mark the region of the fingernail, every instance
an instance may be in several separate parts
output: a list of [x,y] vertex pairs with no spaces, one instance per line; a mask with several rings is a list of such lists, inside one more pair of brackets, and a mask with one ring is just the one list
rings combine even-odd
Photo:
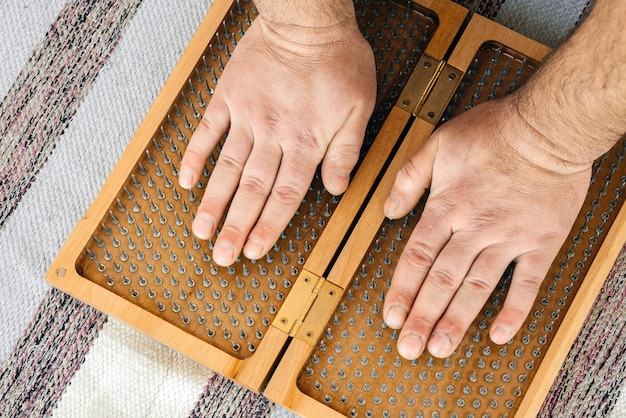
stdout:
[[391,218],[396,212],[399,206],[399,200],[397,194],[392,191],[388,197],[384,204],[384,213],[386,217],[390,217]]
[[453,350],[452,349],[452,342],[447,333],[435,332],[430,338],[428,344],[428,351],[434,356],[440,358],[445,358],[449,356]]
[[329,192],[334,195],[338,195],[344,192],[349,182],[349,173],[335,172],[331,174],[329,188]]
[[244,250],[246,257],[252,260],[257,260],[261,258],[263,254],[264,246],[261,240],[256,237],[249,237],[249,238],[245,246]]
[[213,259],[215,263],[221,266],[228,266],[232,264],[234,260],[234,249],[230,243],[222,242],[218,240],[215,245],[213,251]]
[[400,355],[404,358],[408,360],[412,360],[416,359],[420,356],[423,351],[423,344],[422,339],[420,336],[413,334],[407,334],[399,341],[398,346],[398,351]]
[[191,189],[193,186],[193,173],[188,169],[184,168],[179,171],[179,175],[178,180],[180,186],[185,189]]
[[493,342],[500,345],[505,344],[512,338],[513,334],[512,330],[508,326],[497,325],[491,330],[490,335]]
[[194,220],[192,227],[193,233],[199,238],[204,240],[208,239],[212,236],[214,228],[214,223],[212,217],[208,216],[204,214],[199,214]]
[[408,312],[405,308],[396,305],[387,310],[384,316],[384,321],[390,328],[394,329],[398,329],[402,328],[406,318]]

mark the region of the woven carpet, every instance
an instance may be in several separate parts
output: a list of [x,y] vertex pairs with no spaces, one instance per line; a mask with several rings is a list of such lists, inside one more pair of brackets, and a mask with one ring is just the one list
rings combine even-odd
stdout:
[[[66,238],[88,208],[211,5],[213,0],[131,0],[117,1],[58,0],[4,1],[0,1],[0,100],[0,284],[0,417],[198,417],[292,417],[291,413],[256,394],[250,392],[63,293],[49,288],[43,277]],[[626,369],[626,314],[617,314],[626,311],[626,248],[616,263],[542,409],[541,416],[626,416],[626,396],[620,396]],[[554,47],[577,22],[586,7],[587,1],[486,1],[468,0],[459,2]],[[543,13],[534,13],[544,2],[552,5]]]

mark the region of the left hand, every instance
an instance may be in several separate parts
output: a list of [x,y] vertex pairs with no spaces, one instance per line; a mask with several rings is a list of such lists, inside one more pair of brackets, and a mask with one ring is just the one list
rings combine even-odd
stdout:
[[242,251],[250,259],[259,259],[272,247],[300,204],[321,161],[322,181],[331,194],[341,194],[346,189],[351,171],[357,162],[367,123],[373,109],[376,95],[375,65],[371,48],[358,29],[354,17],[346,24],[316,31],[293,27],[290,38],[281,35],[285,25],[275,25],[259,15],[238,44],[221,77],[201,122],[190,140],[181,165],[179,181],[182,187],[189,188],[198,182],[207,159],[220,139],[228,132],[228,137],[210,177],[192,227],[195,235],[202,239],[208,239],[214,235],[229,205],[228,213],[213,249],[213,262],[226,267],[234,262]]
[[507,267],[514,260],[516,264],[509,291],[502,309],[491,326],[490,337],[496,344],[504,344],[519,330],[532,306],[544,277],[569,232],[583,202],[589,185],[590,167],[568,174],[557,173],[538,165],[518,151],[528,141],[541,141],[536,132],[530,129],[512,106],[510,97],[480,105],[448,122],[434,133],[422,149],[400,170],[385,206],[385,215],[391,218],[400,218],[413,209],[427,188],[431,190],[422,215],[406,245],[397,265],[383,310],[386,323],[393,328],[402,328],[398,338],[398,352],[407,359],[415,359],[427,348],[433,356],[444,358],[451,355],[482,308]]

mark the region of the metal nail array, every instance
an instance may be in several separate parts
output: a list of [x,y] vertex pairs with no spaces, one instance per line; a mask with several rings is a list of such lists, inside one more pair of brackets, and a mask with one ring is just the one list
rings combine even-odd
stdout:
[[223,145],[223,140],[211,156],[198,186],[191,191],[181,190],[177,183],[178,170],[184,151],[232,51],[256,14],[251,2],[237,0],[191,75],[188,81],[127,180],[77,264],[80,274],[137,305],[238,358],[245,358],[254,353],[326,224],[339,201],[323,189],[321,180],[317,174],[298,211],[268,255],[261,260],[238,260],[233,266],[226,268],[215,265],[211,259],[212,241],[199,241],[190,232],[192,220],[208,179]]
[[432,14],[410,1],[404,2],[399,2],[391,0],[355,0],[354,2],[358,25],[363,35],[372,47],[375,59],[378,84],[376,108],[369,122],[362,151],[364,154],[375,138],[379,130],[399,96],[437,27],[437,24]]
[[[77,264],[77,268],[82,275],[137,305],[238,358],[246,358],[254,353],[327,223],[339,200],[326,193],[318,173],[296,214],[268,255],[262,260],[239,260],[229,268],[219,267],[210,261],[213,241],[205,242],[197,239],[189,232],[196,208],[203,195],[204,189],[226,139],[220,142],[210,157],[199,185],[190,192],[179,188],[177,180],[182,155],[232,53],[257,13],[250,0],[236,0],[233,4],[160,126],[111,206]],[[364,2],[357,6],[360,23],[373,44],[378,58],[379,108],[388,108],[406,76],[402,68],[409,68],[428,40],[428,32],[435,24],[413,9],[408,14],[402,6],[383,0],[378,3]],[[389,109],[376,112],[374,127],[381,124]],[[395,40],[399,27],[406,27],[407,36]]]
[[[447,359],[436,359],[426,353],[413,362],[400,357],[396,350],[397,332],[386,327],[382,318],[382,307],[397,260],[419,217],[421,205],[404,219],[383,222],[375,239],[361,261],[361,265],[333,315],[298,380],[298,386],[303,392],[347,416],[355,417],[469,417],[510,416],[514,415],[575,295],[606,233],[623,202],[623,192],[626,185],[626,141],[622,140],[613,149],[594,164],[590,192],[576,223],[543,283],[534,307],[521,330],[513,339],[503,346],[493,345],[488,336],[489,327],[504,303],[511,278],[513,266],[505,273],[479,316],[473,323],[455,353]],[[498,79],[495,63],[505,69],[504,60],[510,60],[509,69],[525,60],[508,50],[504,55],[500,45],[486,53],[483,48],[466,79],[472,81],[459,88],[468,91],[481,91],[484,71],[490,68]],[[487,95],[479,95],[474,103],[490,99]],[[526,72],[537,66],[526,64]]]
[[[190,192],[177,187],[178,170],[185,148],[208,103],[231,54],[257,13],[251,1],[236,0],[162,122],[104,216],[75,266],[81,275],[126,300],[238,358],[249,358],[256,350],[340,200],[326,193],[317,174],[300,208],[266,258],[259,260],[240,259],[229,268],[217,267],[211,260],[212,241],[199,241],[189,232],[195,211],[224,142],[215,148],[199,185]],[[419,216],[419,209],[401,221],[385,221],[319,341],[318,346],[297,382],[302,391],[348,416],[504,416],[514,413],[559,325],[603,239],[623,201],[622,192],[626,182],[623,141],[595,164],[589,197],[571,235],[545,281],[536,304],[522,331],[504,347],[489,343],[487,329],[505,299],[510,275],[505,275],[478,319],[473,323],[458,351],[448,359],[438,360],[425,355],[412,363],[400,358],[395,350],[397,333],[384,326],[381,313],[385,294],[397,259]],[[356,0],[355,6],[360,27],[376,53],[379,97],[368,130],[364,151],[374,138],[437,25],[429,14],[399,2]],[[496,44],[483,48],[453,99],[444,121],[480,102],[515,88],[537,65]]]
[[457,114],[468,110],[479,103],[509,94],[526,81],[538,68],[539,64],[533,60],[494,42],[488,42],[481,46],[453,97],[442,118],[441,122],[445,122]]

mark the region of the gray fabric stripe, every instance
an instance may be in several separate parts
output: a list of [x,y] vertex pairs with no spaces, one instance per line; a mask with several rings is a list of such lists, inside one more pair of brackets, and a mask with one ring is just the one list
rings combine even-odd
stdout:
[[14,351],[0,369],[0,415],[13,417],[32,416],[42,417],[49,416],[65,388],[82,363],[93,341],[107,319],[105,315],[57,290],[51,290],[46,296],[28,330],[18,343]]
[[271,402],[264,397],[241,387],[226,378],[216,374],[209,381],[203,393],[190,414],[190,418],[203,417],[221,417],[244,418],[260,418],[268,416],[270,412]]
[[626,315],[622,314],[626,311],[626,245],[625,245],[593,306],[554,383],[544,403],[539,415],[544,417],[563,416],[603,416],[612,410],[619,394],[619,390],[626,375]]
[[40,169],[47,159],[59,137],[67,126],[103,65],[107,62],[121,35],[141,3],[141,0],[96,2],[80,0],[73,0],[68,2],[43,39],[38,45],[0,106],[0,228],[15,208]]

